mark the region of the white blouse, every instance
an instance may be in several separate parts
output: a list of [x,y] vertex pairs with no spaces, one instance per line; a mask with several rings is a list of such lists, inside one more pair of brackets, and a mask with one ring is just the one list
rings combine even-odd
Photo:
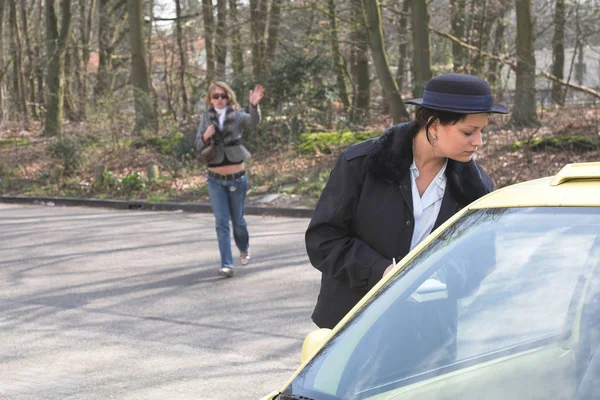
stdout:
[[439,214],[446,187],[447,179],[445,173],[448,161],[446,161],[436,176],[429,185],[421,198],[416,184],[416,180],[419,176],[419,172],[414,161],[410,167],[412,196],[414,223],[414,231],[410,247],[411,250],[430,234]]

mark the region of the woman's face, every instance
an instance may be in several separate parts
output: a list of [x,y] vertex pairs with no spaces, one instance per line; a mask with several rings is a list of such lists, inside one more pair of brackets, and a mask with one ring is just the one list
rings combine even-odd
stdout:
[[229,99],[227,94],[226,91],[219,87],[216,87],[211,96],[211,104],[212,104],[214,108],[218,108],[220,109],[225,108],[228,104]]
[[432,135],[437,136],[437,139],[432,141],[433,146],[440,155],[461,162],[468,162],[475,153],[477,149],[481,147],[483,143],[482,138],[482,130],[487,127],[489,114],[469,114],[463,119],[454,124],[442,125],[438,122],[434,124],[436,128],[430,130],[430,139],[433,139]]

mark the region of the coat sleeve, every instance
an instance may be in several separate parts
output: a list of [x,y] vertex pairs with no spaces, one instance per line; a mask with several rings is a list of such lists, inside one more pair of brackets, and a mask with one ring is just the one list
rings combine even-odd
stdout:
[[357,159],[348,161],[343,153],[338,159],[330,175],[328,182],[321,195],[305,235],[305,239],[308,256],[313,266],[325,275],[343,282],[352,288],[370,289],[380,280],[385,269],[391,264],[391,260],[385,258],[366,243],[353,235],[354,214],[357,207],[364,178],[362,163]]
[[241,126],[244,130],[253,128],[260,123],[261,119],[261,111],[259,105],[254,106],[250,103],[248,107],[249,109],[249,113],[245,113],[244,111],[241,111],[242,118],[241,121]]
[[206,113],[203,113],[201,117],[199,125],[197,130],[195,142],[195,147],[197,151],[200,151],[205,145],[204,141],[203,140],[203,135],[208,127],[208,119],[206,115]]

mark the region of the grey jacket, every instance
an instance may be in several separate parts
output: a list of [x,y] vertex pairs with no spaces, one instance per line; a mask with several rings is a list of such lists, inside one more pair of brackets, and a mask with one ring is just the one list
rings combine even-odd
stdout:
[[248,113],[241,109],[235,110],[231,107],[227,108],[226,114],[222,130],[219,129],[218,116],[214,109],[211,105],[208,110],[202,114],[197,132],[195,145],[198,152],[207,145],[203,140],[203,135],[210,124],[214,125],[216,129],[214,137],[215,143],[215,154],[208,164],[218,164],[223,162],[225,154],[229,161],[236,162],[241,162],[250,156],[249,152],[242,144],[242,138],[243,134],[246,130],[254,128],[261,121],[261,113],[259,105],[253,107],[250,103]]

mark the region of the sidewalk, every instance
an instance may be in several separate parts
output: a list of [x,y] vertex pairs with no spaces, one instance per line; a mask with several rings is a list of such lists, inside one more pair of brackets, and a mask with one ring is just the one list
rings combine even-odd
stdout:
[[[58,205],[67,206],[76,206],[108,208],[126,210],[163,211],[178,211],[200,213],[211,213],[211,206],[207,203],[148,202],[135,200],[130,201],[124,200],[112,200],[48,197],[0,196],[0,203],[29,204],[37,204],[49,206],[54,206]],[[298,218],[311,218],[314,210],[311,208],[300,207],[296,208],[289,208],[262,206],[248,205],[245,209],[245,215],[265,215]]]

